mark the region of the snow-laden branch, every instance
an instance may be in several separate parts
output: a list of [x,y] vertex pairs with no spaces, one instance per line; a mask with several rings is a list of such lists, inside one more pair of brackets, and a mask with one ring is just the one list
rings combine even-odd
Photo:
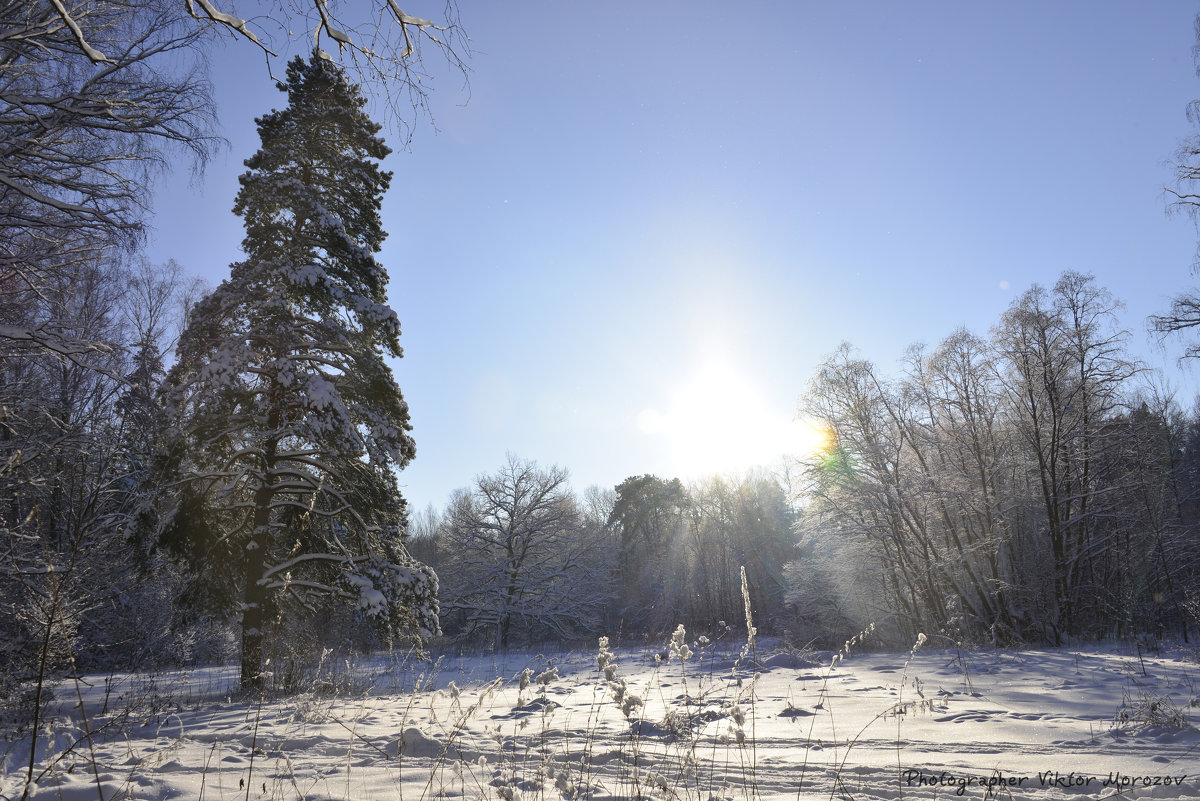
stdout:
[[264,572],[263,577],[260,581],[266,582],[278,573],[288,571],[299,565],[314,561],[335,563],[344,565],[361,564],[370,558],[364,555],[355,556],[344,554],[320,553],[302,554],[267,568]]

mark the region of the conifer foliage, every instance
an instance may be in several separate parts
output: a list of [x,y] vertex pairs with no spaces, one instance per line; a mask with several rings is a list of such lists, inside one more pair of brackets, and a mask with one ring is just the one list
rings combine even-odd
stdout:
[[262,148],[247,161],[234,210],[245,220],[244,260],[232,265],[230,277],[196,307],[178,348],[178,360],[169,377],[169,417],[177,421],[168,438],[167,471],[177,489],[175,509],[162,536],[197,572],[193,599],[229,614],[242,613],[242,686],[261,685],[271,626],[297,612],[343,598],[391,632],[426,636],[437,630],[436,574],[410,557],[401,540],[406,510],[394,474],[414,456],[408,408],[384,358],[401,356],[399,319],[386,302],[387,273],[374,257],[384,239],[379,206],[392,176],[377,165],[389,152],[364,109],[365,99],[337,65],[317,55],[287,65],[287,107],[257,119]]

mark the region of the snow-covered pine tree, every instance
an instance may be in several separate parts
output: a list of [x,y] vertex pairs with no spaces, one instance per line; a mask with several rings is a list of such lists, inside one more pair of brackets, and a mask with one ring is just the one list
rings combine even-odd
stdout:
[[244,260],[231,265],[231,276],[195,307],[178,347],[178,361],[169,374],[168,416],[174,420],[166,462],[179,494],[162,536],[196,570],[198,594],[229,613],[242,613],[242,687],[262,686],[267,629],[285,603],[309,610],[318,599],[341,598],[396,630],[424,637],[437,630],[436,574],[410,557],[401,541],[406,509],[394,475],[415,455],[408,409],[384,357],[401,355],[398,318],[386,302],[387,273],[374,257],[384,239],[379,206],[392,177],[376,163],[390,152],[364,109],[365,99],[337,65],[316,55],[288,63],[286,85],[288,107],[257,119],[262,147],[246,164],[234,210],[245,220]]

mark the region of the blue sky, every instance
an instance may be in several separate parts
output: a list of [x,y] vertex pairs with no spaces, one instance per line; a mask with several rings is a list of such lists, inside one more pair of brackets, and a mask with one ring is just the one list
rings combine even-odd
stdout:
[[[452,490],[501,465],[506,453],[570,468],[576,487],[610,486],[641,472],[686,478],[777,461],[805,440],[793,418],[797,401],[820,359],[848,340],[889,373],[912,342],[935,343],[961,325],[984,335],[1014,298],[1035,282],[1050,286],[1067,268],[1092,273],[1124,303],[1133,351],[1166,370],[1190,407],[1197,374],[1175,367],[1181,347],[1153,348],[1143,322],[1189,284],[1197,234],[1188,220],[1164,214],[1172,153],[1192,130],[1185,105],[1200,94],[1192,52],[1197,3],[1028,2],[561,3],[462,3],[462,19],[474,46],[469,97],[454,74],[438,74],[432,97],[437,130],[421,121],[410,146],[387,159],[395,177],[383,209],[388,238],[381,256],[405,333],[396,375],[411,407],[418,457],[400,476],[412,507],[442,506]],[[229,46],[213,56],[224,134],[232,143],[197,180],[182,169],[160,188],[151,258],[174,258],[215,286],[239,256],[241,222],[230,211],[243,161],[259,147],[252,118],[284,103],[251,47]]]

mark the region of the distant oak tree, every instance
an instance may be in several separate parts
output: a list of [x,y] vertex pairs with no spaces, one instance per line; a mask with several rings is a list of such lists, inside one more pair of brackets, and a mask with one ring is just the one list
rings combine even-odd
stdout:
[[605,531],[587,525],[569,485],[567,471],[557,467],[542,469],[537,464],[510,456],[505,465],[493,474],[478,477],[471,489],[458,491],[447,508],[445,524],[445,571],[447,578],[443,604],[447,617],[459,624],[462,636],[491,635],[497,648],[507,649],[516,636],[550,636],[568,639],[595,632],[606,595],[607,562],[602,546]]

